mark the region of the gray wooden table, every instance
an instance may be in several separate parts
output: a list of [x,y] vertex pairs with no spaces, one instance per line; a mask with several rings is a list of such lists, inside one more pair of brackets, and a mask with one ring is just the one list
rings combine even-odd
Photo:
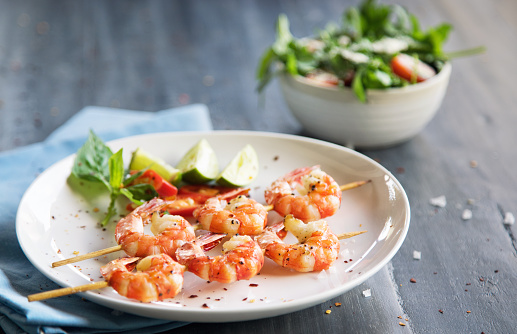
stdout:
[[[411,225],[406,241],[390,263],[360,286],[328,302],[296,313],[256,321],[219,324],[192,324],[173,331],[177,333],[262,333],[267,332],[326,333],[517,333],[517,295],[516,226],[503,223],[507,212],[517,215],[517,61],[517,2],[477,0],[399,0],[420,18],[424,27],[447,21],[455,26],[446,48],[448,52],[484,44],[488,50],[484,55],[454,60],[450,85],[441,109],[427,128],[410,142],[388,149],[361,152],[378,161],[395,174],[407,192],[412,210]],[[270,1],[16,1],[0,0],[0,152],[40,141],[86,105],[110,106],[151,112],[190,103],[204,103],[209,107],[214,128],[270,131],[304,135],[303,130],[289,112],[281,96],[276,82],[267,88],[264,108],[259,108],[254,75],[258,58],[274,38],[274,23],[279,13],[286,13],[290,19],[292,31],[298,36],[307,35],[330,20],[338,21],[345,7],[357,1]],[[446,195],[447,207],[437,209],[429,204],[430,198]],[[328,315],[324,311],[338,301],[343,305]],[[472,210],[472,220],[462,220],[463,209]],[[372,289],[372,298],[363,298],[362,290]],[[413,260],[413,250],[421,251],[422,260]]]

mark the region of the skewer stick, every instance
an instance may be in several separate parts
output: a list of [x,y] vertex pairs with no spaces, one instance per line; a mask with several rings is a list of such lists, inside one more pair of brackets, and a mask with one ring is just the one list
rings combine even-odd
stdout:
[[[372,182],[371,180],[363,180],[359,181],[356,181],[345,184],[340,186],[340,190],[343,191],[351,190],[352,189],[357,188],[365,184]],[[265,207],[267,211],[270,211],[274,209],[274,205],[267,205],[263,207]]]
[[[34,294],[28,296],[27,298],[29,302],[45,300],[49,299],[82,292],[104,288],[109,286],[107,281],[101,281],[88,284],[72,287],[63,288]],[[337,235],[338,239],[341,240],[350,238],[368,232],[365,230],[363,231],[359,231],[349,232]],[[89,254],[96,253],[105,252],[109,249],[104,250],[90,253],[83,255],[85,256]],[[116,247],[111,247],[112,249],[120,246],[114,246]],[[75,261],[75,258],[71,259]],[[64,262],[64,260],[59,262]]]
[[117,245],[112,247],[92,252],[81,255],[75,257],[62,260],[52,263],[52,267],[57,267],[77,262],[96,257],[114,252],[121,250],[122,250],[122,246],[121,245]]
[[108,286],[108,282],[104,281],[97,282],[74,287],[70,287],[53,290],[45,292],[38,293],[27,296],[29,302],[35,301],[39,301],[54,298],[86,291],[99,289],[104,288]]
[[[52,267],[57,267],[77,262],[107,254],[121,250],[123,248],[119,245],[112,247],[92,252],[81,255],[75,257],[62,260],[52,263]],[[363,180],[361,181],[356,181],[345,184],[340,186],[340,191],[345,191],[350,190],[371,182],[371,180]],[[274,209],[274,205],[268,205],[264,207],[268,212]],[[195,231],[201,227],[198,225],[194,225]]]
[[337,235],[338,239],[341,240],[350,238],[367,232],[366,230],[362,231],[357,231],[344,233]]
[[340,190],[343,191],[345,191],[356,188],[368,183],[372,182],[372,180],[363,180],[361,181],[357,181],[348,183],[340,186]]

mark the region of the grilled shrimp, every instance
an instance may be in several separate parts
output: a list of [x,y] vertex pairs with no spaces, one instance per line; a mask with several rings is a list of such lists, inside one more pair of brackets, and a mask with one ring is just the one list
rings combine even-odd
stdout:
[[219,198],[211,198],[207,200],[203,206],[195,210],[193,215],[204,229],[216,233],[226,233],[232,235],[238,234],[243,235],[257,235],[262,232],[267,223],[267,210],[263,205],[243,195],[241,195],[228,202]]
[[[187,220],[180,216],[167,214],[161,215],[160,211],[169,203],[160,199],[153,199],[132,211],[130,214],[120,220],[116,226],[115,237],[117,242],[129,256],[143,257],[148,255],[165,253],[175,259],[175,253],[177,248],[187,241],[192,241],[196,238],[195,233],[193,228]],[[155,235],[148,235],[144,234],[144,223],[151,221],[151,232]]]
[[[340,245],[338,237],[332,233],[325,220],[314,221],[307,223],[288,215],[283,222],[267,227],[263,233],[255,238],[261,248],[265,251],[265,255],[281,266],[293,269],[300,272],[308,272],[325,270],[329,268],[338,257]],[[285,227],[287,231],[292,233],[298,239],[299,243],[295,244],[286,244],[278,237],[277,232]]]
[[[264,260],[263,253],[258,244],[249,236],[233,236],[223,244],[223,254],[216,256],[207,256],[199,244],[208,242],[202,237],[195,241],[186,243],[177,250],[177,258],[180,263],[186,265],[187,270],[208,281],[215,281],[225,283],[229,283],[240,280],[249,280],[259,272],[263,266]],[[207,238],[212,238],[218,235],[212,235]]]
[[[142,302],[152,302],[174,297],[181,291],[183,283],[184,266],[176,262],[169,256],[165,254],[147,256],[142,259],[136,257],[116,259],[101,267],[101,273],[111,287],[121,295],[131,299],[135,299]],[[133,272],[136,266],[137,271]]]
[[339,186],[332,177],[324,172],[317,166],[296,169],[275,181],[265,190],[265,199],[268,204],[274,206],[274,210],[283,216],[290,214],[299,219],[305,222],[318,220],[327,217],[331,216],[339,209],[341,202],[341,191]]

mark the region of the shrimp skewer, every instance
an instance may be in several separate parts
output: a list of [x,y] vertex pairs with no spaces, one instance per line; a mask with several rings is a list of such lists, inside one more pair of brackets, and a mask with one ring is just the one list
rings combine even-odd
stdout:
[[[121,250],[125,251],[127,255],[141,257],[154,254],[166,253],[174,258],[175,250],[186,241],[191,241],[196,238],[194,229],[187,220],[180,216],[176,215],[161,215],[160,213],[170,202],[155,198],[138,207],[117,223],[115,234],[115,238],[118,245],[110,248],[89,253],[76,257],[55,262],[51,265],[54,267],[72,263]],[[151,232],[155,235],[148,235],[144,234],[144,224],[151,222]]]
[[255,276],[261,269],[264,263],[263,252],[257,243],[249,236],[243,236],[235,235],[223,244],[223,254],[218,256],[207,256],[199,245],[199,242],[206,242],[202,238],[195,241],[186,243],[177,250],[177,254],[178,262],[186,266],[187,270],[208,281],[215,281],[223,283],[229,283],[241,280],[248,280]]
[[[307,223],[293,217],[293,215],[287,215],[284,221],[269,227],[260,235],[255,238],[259,245],[264,251],[265,255],[281,266],[301,272],[308,272],[325,270],[331,267],[338,256],[340,247],[339,240],[340,238],[331,231],[326,221],[322,220],[314,221]],[[278,237],[277,232],[285,228],[288,231],[295,235],[299,242],[296,244],[286,244]],[[349,237],[366,232],[365,231],[349,234],[343,237]]]
[[245,235],[256,235],[261,233],[267,224],[267,210],[263,205],[248,197],[241,195],[227,202],[218,198],[209,198],[204,205],[193,212],[194,216],[198,221],[203,229],[216,233],[226,233],[232,235],[238,234]]
[[340,187],[331,176],[322,171],[318,166],[299,168],[289,173],[275,181],[266,189],[264,194],[267,204],[272,205],[275,211],[284,216],[291,214],[297,218],[305,222],[318,220],[327,217],[331,216],[339,209],[341,202],[341,191]]
[[[53,298],[86,291],[104,288],[110,286],[120,294],[120,295],[143,302],[149,302],[172,298],[178,294],[182,289],[185,267],[175,261],[169,256],[165,254],[149,255],[142,259],[137,257],[116,259],[99,268],[106,281],[102,281],[75,287],[64,288],[30,295],[28,297],[29,302]],[[133,272],[134,268],[138,271]]]
[[[118,251],[123,250],[123,246],[120,245],[115,246],[100,250],[95,251],[74,257],[58,261],[52,263],[52,267],[57,267],[77,262],[96,257]],[[169,211],[180,213],[180,212],[190,214],[196,209],[191,206],[193,205],[199,208],[202,204],[197,204],[193,199],[187,200],[190,198],[184,198],[172,201],[167,201],[165,208]],[[359,181],[353,182],[340,186],[341,191],[349,190],[363,185],[372,181],[368,180],[366,181]],[[236,195],[245,194],[247,193],[248,189],[240,189],[240,188],[233,191],[225,193],[219,196],[219,198],[228,199]],[[274,205],[268,205],[263,207],[267,210],[265,211],[270,211],[274,209]],[[204,246],[204,250],[210,250],[209,246]],[[254,234],[260,233],[263,231],[257,230]],[[216,233],[226,233],[221,231]]]

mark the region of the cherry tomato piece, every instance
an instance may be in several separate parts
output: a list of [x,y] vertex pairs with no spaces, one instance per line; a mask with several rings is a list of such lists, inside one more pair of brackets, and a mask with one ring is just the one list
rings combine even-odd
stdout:
[[421,82],[426,80],[437,74],[434,68],[418,59],[406,54],[401,53],[391,59],[391,67],[393,72],[398,76],[408,81],[412,82],[416,80],[416,82]]

